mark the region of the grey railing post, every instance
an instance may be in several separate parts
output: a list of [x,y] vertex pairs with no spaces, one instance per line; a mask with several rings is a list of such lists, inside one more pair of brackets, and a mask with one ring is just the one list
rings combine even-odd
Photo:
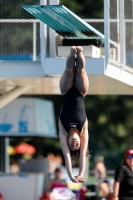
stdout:
[[124,13],[124,0],[120,0],[120,62],[125,65],[125,28]]
[[[55,31],[53,29],[49,28],[49,38],[50,36],[49,45],[50,45],[49,48],[50,57],[56,57],[56,42]],[[58,5],[59,4],[59,0],[50,0],[50,5]]]
[[[41,59],[41,63],[44,71],[45,67],[45,62],[47,47],[47,29],[46,24],[45,24],[42,22],[40,22],[40,49]],[[46,0],[40,0],[40,5],[46,5]]]
[[33,61],[36,61],[36,22],[34,20],[33,25]]
[[110,3],[109,5],[110,0],[104,0],[104,30],[105,40],[104,45],[105,59],[105,72],[109,61],[109,15]]

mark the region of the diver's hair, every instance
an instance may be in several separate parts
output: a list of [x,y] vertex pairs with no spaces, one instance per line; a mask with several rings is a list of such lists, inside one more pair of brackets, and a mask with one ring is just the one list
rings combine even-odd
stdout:
[[[72,151],[70,148],[70,155],[72,163],[72,164],[76,163],[77,160],[79,160],[80,154],[80,149],[76,151]],[[86,152],[86,157],[91,158],[91,154],[90,156],[88,149]]]
[[61,172],[61,169],[58,167],[57,167],[54,172],[56,173]]

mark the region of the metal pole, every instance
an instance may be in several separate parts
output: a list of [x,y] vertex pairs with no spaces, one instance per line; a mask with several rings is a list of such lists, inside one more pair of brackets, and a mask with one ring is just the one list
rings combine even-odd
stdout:
[[[133,0],[131,0],[132,2],[132,20],[131,18],[132,22],[132,29],[131,33],[133,36]],[[133,66],[133,57],[132,57],[130,65],[131,65],[132,68]],[[133,46],[131,44],[132,48],[133,48]]]
[[1,137],[0,140],[0,172],[10,173],[9,172],[9,155],[7,153],[7,147],[9,144],[9,138],[7,137],[5,138]]
[[[50,51],[49,54],[50,52],[50,57],[56,57],[56,42],[55,31],[53,29],[49,28],[49,32],[50,36],[49,34],[50,39],[49,42],[50,47]],[[59,0],[50,0],[50,5],[58,5],[59,4]]]
[[7,152],[7,148],[9,145],[9,138],[7,137],[5,137],[5,173],[9,173],[9,161],[10,163],[9,158],[9,154]]
[[0,172],[5,172],[5,151],[4,142],[4,138],[0,138]]
[[36,22],[34,20],[33,25],[33,61],[36,61]]
[[104,0],[104,33],[105,37],[104,50],[105,54],[104,52],[105,56],[105,72],[109,61],[109,8],[110,10],[109,4],[109,0]]
[[120,26],[119,25],[120,21],[119,8],[119,0],[117,0],[117,45],[118,43],[117,52],[117,61],[120,62]]
[[[46,24],[45,24],[42,22],[40,22],[40,46],[41,60],[42,67],[45,73],[45,62],[47,47],[47,28]],[[40,0],[40,5],[46,5],[46,0]]]
[[125,29],[124,14],[124,0],[120,0],[120,48],[121,46],[120,51],[120,64],[121,62],[124,66],[125,64],[126,57],[125,52],[126,52],[125,49],[125,42],[126,44],[125,39]]

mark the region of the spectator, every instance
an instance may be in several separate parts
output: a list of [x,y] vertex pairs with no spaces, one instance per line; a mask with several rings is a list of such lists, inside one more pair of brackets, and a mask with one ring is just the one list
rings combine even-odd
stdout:
[[109,183],[107,179],[106,181],[106,168],[104,162],[104,158],[103,156],[99,156],[96,160],[96,164],[94,170],[95,175],[98,182],[99,189],[100,189],[102,193],[102,197],[106,198],[108,197],[110,192],[109,187]]
[[129,149],[131,150],[127,150],[124,160],[124,164],[117,168],[115,172],[115,177],[114,184],[113,189],[114,187],[113,200],[132,200],[133,198],[133,149]]
[[103,156],[99,156],[96,160],[96,162],[94,170],[95,175],[98,181],[99,181],[103,180],[106,176],[106,168],[104,162],[104,157]]
[[72,199],[75,198],[76,195],[68,188],[66,181],[61,178],[61,174],[62,172],[60,168],[56,168],[55,171],[55,178],[52,180],[50,180],[47,190],[48,191],[46,200],[65,200],[67,196],[68,199]]
[[66,181],[61,179],[61,169],[60,168],[56,168],[54,174],[55,175],[54,179],[49,181],[48,188],[47,189],[50,193],[52,190],[53,189],[59,187],[67,187],[67,185]]

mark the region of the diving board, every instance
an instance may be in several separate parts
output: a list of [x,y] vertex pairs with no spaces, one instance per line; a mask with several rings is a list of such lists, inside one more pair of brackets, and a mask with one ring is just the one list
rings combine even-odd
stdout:
[[[21,6],[32,15],[47,25],[65,38],[68,39],[100,39],[102,43],[103,45],[104,43],[105,36],[100,32],[92,26],[90,25],[75,14],[63,5],[23,5],[25,6]],[[112,45],[117,46],[116,42],[111,40],[108,41],[112,44]]]

